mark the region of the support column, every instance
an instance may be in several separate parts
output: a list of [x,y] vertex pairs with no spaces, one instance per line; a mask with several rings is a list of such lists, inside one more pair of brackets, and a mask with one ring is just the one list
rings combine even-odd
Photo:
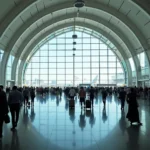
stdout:
[[149,85],[150,85],[150,51],[146,51],[145,53],[148,61],[148,63],[149,67],[148,65],[149,71]]
[[136,85],[138,88],[138,82],[141,77],[141,69],[139,60],[137,56],[137,55],[133,57],[134,65],[135,63],[136,76]]
[[19,67],[18,76],[18,86],[22,86],[22,80],[23,72],[23,68],[25,64],[25,61],[23,60],[22,59]]
[[0,75],[1,73],[0,78],[0,84],[2,84],[5,88],[6,84],[6,74],[7,64],[9,56],[9,53],[8,52],[4,52],[2,60],[0,67]]
[[130,63],[128,59],[126,59],[125,62],[127,69],[128,77],[128,81],[127,86],[132,86],[132,71]]

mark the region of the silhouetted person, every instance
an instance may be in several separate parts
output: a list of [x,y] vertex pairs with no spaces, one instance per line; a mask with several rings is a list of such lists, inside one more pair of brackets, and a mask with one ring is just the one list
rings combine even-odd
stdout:
[[119,94],[119,98],[121,102],[121,110],[124,110],[125,101],[126,95],[126,91],[125,93],[124,88],[121,88],[121,90]]
[[107,92],[104,88],[102,91],[102,98],[104,106],[105,108],[106,102]]
[[89,91],[90,95],[90,99],[92,107],[93,107],[94,94],[94,92],[95,92],[93,87],[91,85],[91,89]]
[[131,88],[131,92],[127,95],[128,108],[128,112],[126,117],[127,117],[131,124],[131,126],[133,122],[136,122],[140,125],[142,125],[141,121],[140,123],[138,108],[138,103],[136,97],[136,93],[135,93],[133,88]]
[[70,95],[71,100],[74,100],[74,98],[76,94],[76,92],[74,88],[72,87],[69,92],[69,97]]
[[24,102],[24,106],[28,106],[29,98],[29,91],[27,87],[25,87],[24,91],[23,89]]
[[34,106],[34,104],[35,92],[33,88],[32,87],[30,92],[31,100],[31,106]]
[[80,100],[81,108],[82,110],[82,102],[84,105],[85,107],[85,101],[86,93],[84,89],[82,88],[84,87],[81,87],[79,93]]
[[23,96],[22,93],[21,93],[18,91],[16,86],[14,86],[12,90],[12,92],[10,92],[8,99],[8,103],[9,105],[12,118],[12,126],[11,130],[14,130],[17,125],[19,118],[19,114],[20,106],[23,100]]
[[3,86],[1,84],[0,89],[0,140],[2,137],[2,132],[4,119],[5,115],[8,115],[6,114],[10,111],[8,111],[8,106],[7,101],[6,94],[3,90]]

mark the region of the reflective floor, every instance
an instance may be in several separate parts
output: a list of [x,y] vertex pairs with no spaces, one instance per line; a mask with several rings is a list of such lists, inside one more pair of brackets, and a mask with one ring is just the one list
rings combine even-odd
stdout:
[[20,114],[20,118],[18,126],[15,132],[10,132],[11,124],[4,125],[4,129],[3,138],[0,142],[0,149],[7,150],[92,150],[150,150],[150,107],[148,101],[141,99],[139,101],[139,110],[141,121],[143,124],[143,126],[138,126],[136,125],[130,126],[130,124],[126,118],[127,108],[127,104],[124,112],[122,113],[120,109],[120,102],[113,96],[107,98],[106,109],[103,108],[103,105],[100,94],[94,102],[94,106],[93,110],[81,110],[80,104],[78,99],[76,97],[75,104],[75,109],[69,109],[68,101],[63,95],[61,99],[59,97],[48,95],[43,98],[41,96],[37,96],[35,100],[35,104],[34,108],[26,108],[22,107]]

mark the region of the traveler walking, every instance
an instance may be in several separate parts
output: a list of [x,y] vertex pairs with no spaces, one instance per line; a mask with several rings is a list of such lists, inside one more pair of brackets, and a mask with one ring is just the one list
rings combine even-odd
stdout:
[[23,96],[22,93],[21,93],[17,90],[17,86],[14,86],[12,90],[12,92],[10,92],[8,99],[8,106],[9,104],[12,120],[12,126],[11,130],[14,130],[17,125],[19,118],[19,114],[20,106],[23,100]]
[[131,124],[131,126],[133,122],[137,122],[140,126],[141,125],[143,124],[140,122],[138,109],[138,105],[136,97],[136,93],[135,93],[133,88],[131,88],[131,92],[127,95],[128,108],[128,112],[126,117],[127,117]]
[[35,95],[35,91],[32,87],[30,92],[31,100],[31,106],[34,106],[34,101]]
[[93,87],[91,85],[91,89],[89,91],[90,95],[90,99],[92,107],[93,107],[94,94],[94,92],[95,92]]
[[69,92],[69,97],[70,95],[71,100],[74,100],[74,96],[76,95],[76,92],[74,88],[72,87]]
[[104,106],[105,108],[106,104],[106,100],[107,94],[106,89],[103,89],[102,92],[102,98]]
[[84,87],[81,87],[79,93],[80,100],[81,108],[82,110],[82,102],[84,105],[85,107],[85,101],[86,93],[84,89],[82,88]]
[[2,132],[4,119],[5,115],[7,115],[9,111],[8,108],[7,99],[6,98],[6,94],[3,90],[3,86],[1,84],[0,89],[0,140],[2,137]]
[[119,94],[119,98],[121,102],[121,110],[124,110],[125,101],[126,95],[126,91],[125,93],[124,88],[121,88],[121,90]]
[[24,106],[28,106],[29,98],[29,91],[27,87],[25,87],[25,89],[23,91],[24,102]]

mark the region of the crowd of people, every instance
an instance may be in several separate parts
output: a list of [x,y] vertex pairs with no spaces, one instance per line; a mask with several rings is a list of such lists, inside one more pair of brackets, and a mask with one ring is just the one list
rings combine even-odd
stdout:
[[11,130],[14,131],[17,126],[19,118],[19,112],[22,105],[24,105],[24,107],[28,107],[29,106],[34,107],[34,98],[38,95],[45,96],[43,95],[50,94],[60,96],[60,99],[64,91],[64,96],[71,100],[74,100],[75,95],[76,96],[78,97],[80,102],[81,108],[82,109],[86,108],[86,100],[88,99],[91,103],[91,108],[92,110],[94,104],[93,102],[95,97],[96,97],[100,94],[101,94],[103,103],[104,105],[104,109],[105,109],[107,98],[107,96],[112,96],[113,94],[117,96],[121,103],[121,110],[124,111],[125,103],[126,101],[128,105],[128,111],[126,117],[130,122],[131,124],[135,122],[136,122],[140,125],[142,125],[141,121],[140,123],[138,108],[139,104],[138,105],[137,97],[143,95],[145,99],[149,97],[150,89],[145,87],[144,90],[142,87],[138,88],[136,87],[132,88],[124,87],[113,87],[115,88],[109,87],[79,87],[66,87],[62,88],[58,87],[50,87],[52,88],[47,87],[43,88],[44,87],[20,87],[14,86],[11,91],[11,89],[7,87],[5,91],[3,87],[4,86],[0,86],[0,138],[2,138],[2,131],[4,119],[5,117],[8,113],[10,110],[12,121],[11,119],[12,125],[12,126]]

